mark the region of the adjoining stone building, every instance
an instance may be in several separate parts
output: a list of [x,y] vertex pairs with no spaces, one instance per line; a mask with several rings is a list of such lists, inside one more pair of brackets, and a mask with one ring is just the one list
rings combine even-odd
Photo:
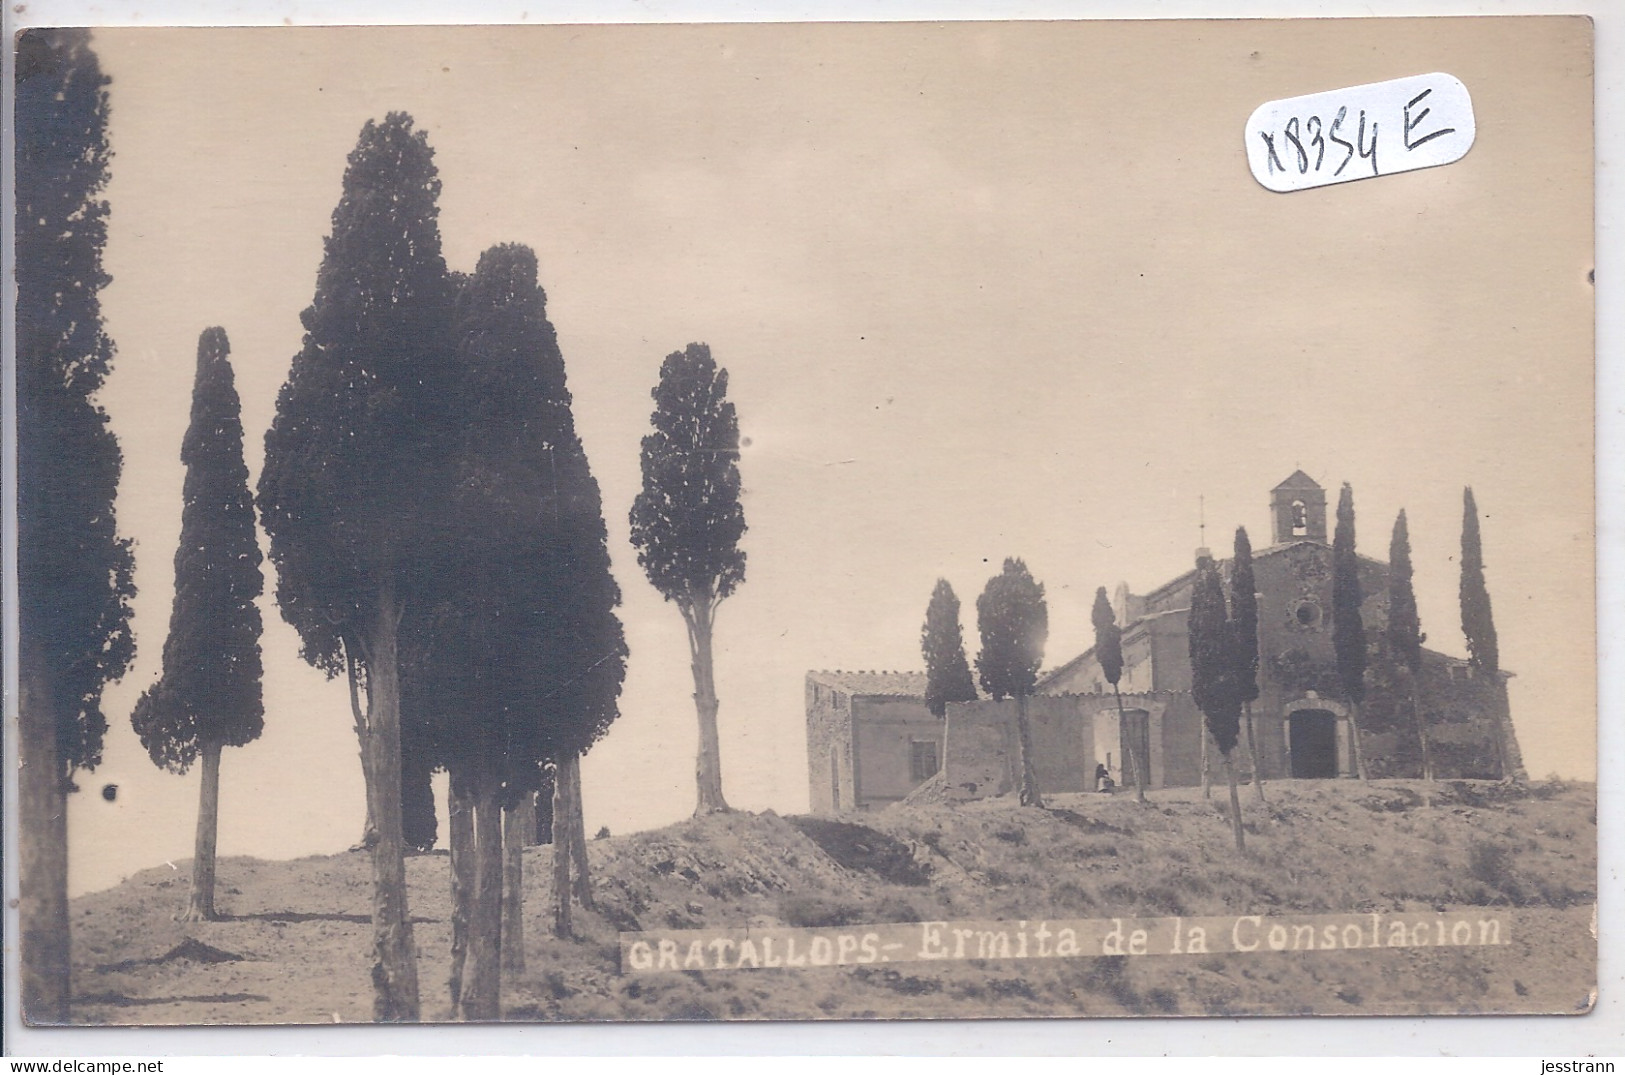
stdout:
[[844,671],[809,671],[805,680],[811,807],[818,814],[879,807],[898,801],[941,769],[943,723],[929,711],[924,700],[926,680],[924,672]]
[[[1040,786],[1048,791],[1091,788],[1094,768],[1104,764],[1119,786],[1133,782],[1123,746],[1133,736],[1151,788],[1200,783],[1203,719],[1191,697],[1188,618],[1195,568],[1143,595],[1119,584],[1114,605],[1123,634],[1123,722],[1092,648],[1040,677],[1032,703]],[[1259,610],[1260,695],[1251,708],[1263,779],[1344,777],[1356,774],[1351,717],[1336,671],[1331,622],[1332,567],[1324,489],[1299,470],[1271,491],[1272,543],[1253,554]],[[1004,793],[1014,784],[1013,703],[977,702],[951,706],[941,722],[924,707],[924,673],[831,673],[807,675],[807,706],[812,808],[823,813],[878,806],[901,799],[946,763],[945,790],[951,799]],[[1506,703],[1505,672],[1489,677],[1458,658],[1424,648],[1419,694],[1437,776],[1457,778],[1525,776]],[[1360,745],[1371,776],[1419,776],[1420,742],[1406,692],[1381,644],[1387,609],[1388,564],[1361,556],[1362,616],[1371,648],[1364,703],[1359,707]],[[1244,773],[1252,767],[1244,738],[1235,758]],[[1218,561],[1228,587],[1230,562]]]
[[[933,716],[924,702],[924,672],[866,671],[814,671],[805,675],[811,809],[818,814],[874,809],[899,801],[941,770],[947,799],[995,797],[1013,788],[1019,751],[1016,742],[1014,700],[950,703],[944,720]],[[1038,782],[1045,791],[1082,791],[1092,789],[1094,764],[1088,712],[1098,698],[1056,695],[1029,698],[1028,705]]]

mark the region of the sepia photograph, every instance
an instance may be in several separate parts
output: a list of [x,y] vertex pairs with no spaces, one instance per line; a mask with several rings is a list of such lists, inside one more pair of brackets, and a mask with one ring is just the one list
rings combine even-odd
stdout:
[[1588,1014],[1598,1001],[1593,22],[1579,15],[1443,18],[26,29],[15,49],[15,622],[15,944],[23,1021],[37,1027]]

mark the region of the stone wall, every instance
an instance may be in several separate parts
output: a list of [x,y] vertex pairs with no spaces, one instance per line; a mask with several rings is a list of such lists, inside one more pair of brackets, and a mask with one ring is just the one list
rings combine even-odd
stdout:
[[911,771],[911,746],[915,741],[934,743],[940,764],[943,722],[932,715],[921,698],[898,695],[853,694],[808,675],[805,684],[810,809],[813,813],[828,814],[880,807],[903,798],[920,783]]
[[1014,787],[1013,768],[1018,749],[1013,721],[1013,703],[979,701],[966,703],[952,703],[947,706],[943,771],[945,794],[949,801],[988,798],[1006,794]]
[[829,686],[815,683],[809,675],[805,683],[805,697],[807,729],[810,809],[814,813],[829,814],[852,808],[855,800],[854,776],[851,765],[852,749],[849,698]]
[[902,799],[923,781],[914,779],[911,766],[913,743],[932,743],[940,765],[944,722],[933,716],[921,698],[858,696],[851,699],[854,746],[852,753],[855,775],[855,802],[859,809],[877,808]]
[[[979,799],[1010,793],[1018,784],[1019,749],[1016,725],[1017,703],[1012,699],[949,704],[947,711],[944,751],[944,784],[949,800]],[[1035,776],[1043,794],[1093,790],[1093,729],[1090,714],[1095,696],[1041,695],[1027,699],[1029,724],[1033,743]]]

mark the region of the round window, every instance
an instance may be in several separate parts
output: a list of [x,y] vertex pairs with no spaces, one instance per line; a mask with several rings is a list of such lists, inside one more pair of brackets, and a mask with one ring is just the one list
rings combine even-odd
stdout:
[[1317,602],[1306,600],[1298,603],[1293,612],[1294,617],[1299,624],[1306,627],[1316,626],[1321,620],[1321,609]]

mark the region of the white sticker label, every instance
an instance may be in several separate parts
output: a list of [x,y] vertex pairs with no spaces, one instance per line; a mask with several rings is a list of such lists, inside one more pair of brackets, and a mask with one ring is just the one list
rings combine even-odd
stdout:
[[1287,192],[1449,164],[1461,159],[1475,142],[1476,126],[1470,96],[1461,81],[1445,73],[1432,73],[1268,102],[1251,113],[1245,128],[1246,151],[1253,176],[1271,191]]

